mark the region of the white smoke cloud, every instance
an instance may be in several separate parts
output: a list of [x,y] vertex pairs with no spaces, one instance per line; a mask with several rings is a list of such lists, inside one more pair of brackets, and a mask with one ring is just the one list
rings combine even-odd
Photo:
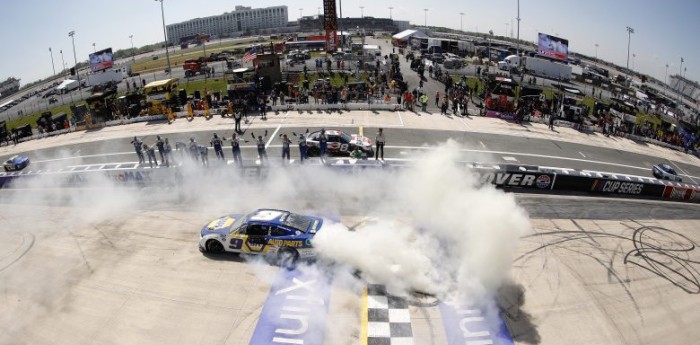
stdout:
[[[491,296],[508,276],[519,236],[531,230],[526,212],[516,204],[513,196],[480,184],[472,173],[453,163],[461,157],[458,144],[450,141],[418,157],[413,167],[397,170],[366,170],[355,174],[335,171],[317,166],[285,168],[275,158],[271,159],[269,176],[261,181],[244,177],[232,166],[220,166],[210,151],[210,168],[205,169],[196,164],[187,164],[181,170],[181,178],[169,173],[153,175],[158,183],[149,187],[125,186],[99,174],[90,175],[80,188],[60,188],[66,176],[52,175],[17,181],[12,190],[0,190],[0,203],[28,207],[12,207],[16,212],[10,225],[18,232],[30,232],[48,247],[47,239],[67,233],[55,229],[100,229],[129,217],[151,211],[187,211],[189,215],[198,214],[200,219],[183,223],[183,227],[191,227],[194,239],[200,227],[192,223],[226,214],[248,212],[257,208],[278,208],[339,218],[349,224],[330,225],[319,232],[314,242],[320,256],[338,265],[322,268],[326,274],[341,278],[335,281],[356,293],[363,284],[348,272],[357,269],[368,279],[385,284],[395,291],[406,293],[416,290],[433,293],[442,298],[464,302]],[[71,286],[103,267],[85,267],[77,254],[65,262],[47,266],[48,280],[27,282],[26,273],[36,268],[37,260],[24,260],[0,274],[0,287],[7,295],[39,301],[35,313],[24,313],[7,333],[10,339],[34,318],[70,304]],[[42,208],[61,207],[61,219],[42,219],[40,227],[19,221],[42,216],[34,213]],[[271,282],[270,267],[258,262],[251,265],[262,280]],[[128,253],[112,253],[114,266]],[[361,225],[349,229],[357,220],[364,220]],[[91,242],[90,246],[100,246],[100,242]],[[138,252],[138,248],[131,248],[129,253]]]

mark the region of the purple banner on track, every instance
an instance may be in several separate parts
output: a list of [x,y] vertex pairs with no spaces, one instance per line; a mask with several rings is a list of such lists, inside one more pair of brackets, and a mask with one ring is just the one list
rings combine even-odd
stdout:
[[471,308],[460,308],[441,302],[439,306],[448,341],[448,345],[513,345],[514,343],[505,323],[498,312],[489,312],[485,309]]
[[324,344],[325,324],[328,308],[328,303],[330,295],[330,279],[312,267],[308,268],[291,270],[281,269],[279,277],[274,282],[264,306],[250,342],[251,345],[268,344],[295,344],[299,345]]

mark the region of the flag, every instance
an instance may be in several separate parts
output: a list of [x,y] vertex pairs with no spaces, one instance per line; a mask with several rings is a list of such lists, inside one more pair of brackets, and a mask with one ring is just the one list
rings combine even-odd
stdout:
[[252,47],[248,52],[247,51],[243,57],[243,62],[246,63],[251,61],[255,59],[257,54],[256,53],[256,47]]

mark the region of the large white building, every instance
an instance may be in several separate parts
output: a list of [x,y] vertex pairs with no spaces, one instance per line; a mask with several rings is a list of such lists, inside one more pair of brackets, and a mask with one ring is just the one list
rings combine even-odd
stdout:
[[700,85],[696,82],[688,79],[679,75],[671,75],[669,78],[669,85],[673,90],[682,94],[696,101],[700,98]]
[[20,84],[20,80],[12,77],[11,77],[6,80],[1,82],[0,83],[0,97],[4,97],[17,92],[18,90],[19,92]]
[[236,36],[249,32],[253,34],[263,33],[267,30],[286,27],[288,24],[288,10],[287,6],[277,6],[262,8],[255,8],[240,6],[236,6],[235,11],[229,12],[219,15],[202,18],[196,18],[181,23],[171,24],[166,26],[168,42],[174,44],[179,44],[181,39],[190,37],[200,34],[204,34],[221,37]]

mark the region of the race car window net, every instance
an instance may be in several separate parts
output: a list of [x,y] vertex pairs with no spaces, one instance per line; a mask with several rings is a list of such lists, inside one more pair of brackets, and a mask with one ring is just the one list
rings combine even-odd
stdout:
[[289,213],[288,217],[284,220],[284,224],[288,226],[299,230],[305,233],[313,221],[313,218],[306,216],[296,214],[292,213]]

